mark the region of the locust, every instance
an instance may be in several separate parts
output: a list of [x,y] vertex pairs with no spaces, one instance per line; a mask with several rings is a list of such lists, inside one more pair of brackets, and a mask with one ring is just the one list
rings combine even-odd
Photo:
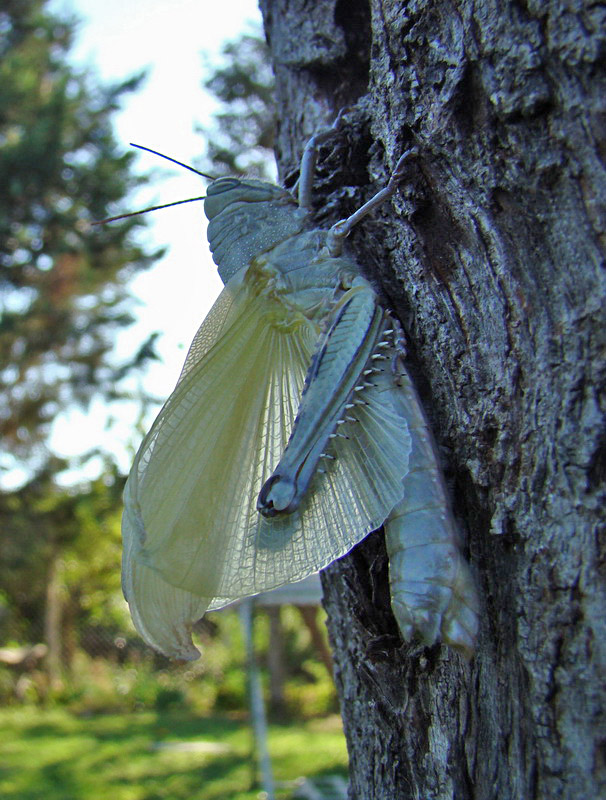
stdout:
[[463,556],[434,441],[417,394],[404,365],[403,330],[344,246],[351,229],[395,193],[414,151],[402,154],[385,187],[352,215],[327,229],[315,227],[312,215],[313,178],[320,145],[336,133],[340,118],[331,126],[316,133],[304,148],[296,194],[261,180],[220,177],[209,183],[204,201],[209,243],[224,288],[193,340],[175,388],[139,448],[124,491],[122,585],[135,627],[148,644],[171,658],[190,660],[200,657],[192,641],[192,627],[207,611],[306,577],[344,555],[371,532],[384,525],[392,609],[404,640],[430,645],[442,641],[468,658],[473,654],[478,628],[478,598],[470,570]]

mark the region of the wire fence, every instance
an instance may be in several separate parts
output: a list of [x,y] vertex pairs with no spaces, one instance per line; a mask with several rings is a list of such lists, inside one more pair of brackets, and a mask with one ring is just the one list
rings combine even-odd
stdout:
[[[246,709],[248,702],[246,682],[246,652],[240,621],[235,608],[209,614],[194,626],[194,641],[203,652],[203,658],[196,662],[176,663],[151,650],[133,629],[126,610],[119,621],[97,620],[85,609],[65,606],[53,615],[47,609],[27,617],[22,614],[0,613],[0,705],[28,702],[63,702],[83,711],[116,710],[143,706],[161,708],[182,702],[202,711],[218,708],[229,710]],[[271,710],[281,713],[322,714],[338,710],[330,654],[319,607],[315,604],[282,605],[282,601],[292,599],[278,594],[264,605],[257,601],[255,612],[255,645],[263,675],[266,699]],[[315,599],[301,594],[298,599]]]

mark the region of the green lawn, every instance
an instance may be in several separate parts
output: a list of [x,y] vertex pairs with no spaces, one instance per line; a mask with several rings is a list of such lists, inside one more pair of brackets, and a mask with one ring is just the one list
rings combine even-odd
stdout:
[[[0,797],[4,800],[257,800],[260,788],[253,785],[254,773],[251,731],[247,723],[222,717],[196,718],[186,711],[165,713],[143,711],[117,715],[76,716],[63,709],[43,710],[30,706],[0,710]],[[269,744],[276,782],[291,782],[301,776],[312,777],[328,774],[346,775],[347,750],[337,717],[293,724],[271,725]],[[280,800],[291,797],[292,790],[283,787],[278,793]]]

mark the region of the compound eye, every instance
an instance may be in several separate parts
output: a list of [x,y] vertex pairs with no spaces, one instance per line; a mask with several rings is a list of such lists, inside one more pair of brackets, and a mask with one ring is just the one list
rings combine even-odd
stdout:
[[241,181],[235,178],[229,177],[223,177],[217,179],[207,187],[207,196],[213,196],[236,188],[241,185]]

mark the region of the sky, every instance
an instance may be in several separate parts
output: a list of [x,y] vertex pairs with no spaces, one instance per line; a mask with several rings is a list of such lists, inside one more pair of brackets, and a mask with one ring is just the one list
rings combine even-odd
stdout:
[[[194,131],[196,123],[207,124],[217,103],[202,87],[205,75],[202,52],[216,61],[223,43],[234,38],[261,17],[256,0],[224,0],[216,5],[204,0],[147,0],[143,3],[132,0],[50,0],[49,11],[76,16],[81,20],[70,62],[92,68],[105,83],[120,80],[147,68],[148,76],[140,91],[125,97],[123,110],[114,117],[116,136],[126,150],[131,142],[145,145],[189,164],[203,151],[203,138]],[[127,360],[151,331],[162,332],[156,348],[162,363],[153,363],[140,384],[157,398],[166,399],[174,386],[190,342],[221,287],[207,244],[202,203],[193,203],[148,214],[148,227],[141,234],[148,248],[169,247],[167,255],[150,270],[136,277],[130,285],[139,302],[135,312],[139,321],[128,331],[120,334],[116,342],[116,359]],[[60,455],[76,456],[100,444],[115,453],[120,467],[126,472],[133,457],[132,446],[138,406],[120,408],[109,428],[107,407],[96,401],[87,412],[72,411],[56,420],[50,442],[52,449]],[[206,183],[190,172],[174,167],[150,154],[139,153],[136,164],[142,172],[157,170],[155,180],[128,200],[132,210],[203,194]],[[96,475],[101,464],[93,459],[84,472],[67,472],[62,476],[65,484]]]

